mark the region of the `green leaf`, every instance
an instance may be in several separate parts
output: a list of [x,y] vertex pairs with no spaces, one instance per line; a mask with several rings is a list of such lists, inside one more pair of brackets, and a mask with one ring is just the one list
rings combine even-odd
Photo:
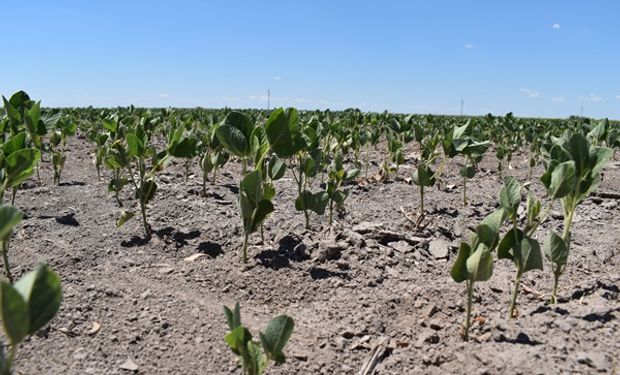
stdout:
[[129,133],[126,135],[126,139],[129,153],[136,157],[144,157],[146,149],[145,150],[145,145],[141,138],[137,135],[133,133]]
[[550,234],[548,241],[544,244],[543,249],[546,258],[560,268],[560,269],[567,264],[569,250],[565,242],[561,236],[556,233],[552,231]]
[[458,254],[454,264],[451,270],[451,276],[456,282],[460,283],[469,279],[467,267],[467,260],[471,253],[471,247],[465,242],[461,242],[459,248]]
[[264,333],[260,333],[260,340],[264,350],[268,355],[271,358],[279,364],[284,363],[285,359],[283,352],[283,350],[291,336],[294,329],[294,323],[293,319],[285,315],[280,315],[271,320]]
[[513,176],[509,176],[504,179],[504,186],[500,192],[500,196],[499,198],[501,207],[504,209],[509,217],[514,218],[516,217],[518,207],[521,201],[521,186],[517,180]]
[[2,150],[6,156],[10,154],[19,150],[27,148],[26,139],[26,132],[20,132],[10,137],[3,145]]
[[247,346],[248,342],[252,339],[252,336],[248,329],[242,326],[238,326],[238,327],[234,329],[225,336],[225,341],[234,353],[238,355],[242,353],[247,351]]
[[154,180],[148,180],[143,183],[140,187],[141,194],[138,196],[136,196],[136,198],[140,198],[145,204],[151,201],[155,194],[158,186]]
[[122,210],[118,218],[117,217],[116,226],[117,228],[120,227],[133,217],[135,216],[135,212],[131,211]]
[[198,139],[191,137],[187,137],[180,140],[182,141],[176,143],[169,148],[169,152],[171,156],[179,158],[192,158],[196,156],[198,152],[198,148],[197,147],[198,143]]
[[115,133],[117,130],[118,124],[116,121],[109,119],[103,119],[103,124],[104,128],[113,133]]
[[423,163],[420,163],[412,175],[412,181],[418,186],[427,186],[429,187],[434,185],[435,181],[434,172],[428,166]]
[[231,331],[242,325],[241,324],[240,307],[238,302],[237,301],[233,310],[230,310],[228,307],[224,306],[224,310],[226,318],[229,328]]
[[4,206],[0,206],[0,239],[6,238],[12,231],[13,227],[19,223],[23,217],[23,213],[13,206],[6,206],[2,205]]
[[8,282],[0,281],[0,307],[1,321],[6,335],[11,345],[18,345],[27,335],[29,327],[29,314],[26,302],[20,293],[11,285]]
[[297,112],[293,110],[290,110],[288,116],[281,107],[272,112],[265,126],[265,131],[270,147],[276,155],[282,158],[287,158],[296,154],[300,149],[300,143],[295,139],[299,137],[298,130],[298,119]]
[[497,243],[499,239],[499,230],[505,219],[506,215],[505,209],[501,208],[486,216],[483,220],[476,228],[476,233],[478,242],[485,244],[488,249],[493,249]]
[[568,141],[564,146],[566,150],[571,156],[571,158],[574,162],[575,174],[578,179],[582,178],[585,174],[589,168],[590,145],[584,135],[578,132],[574,132],[570,137]]
[[525,237],[521,242],[521,246],[518,254],[519,260],[521,264],[521,272],[524,273],[531,270],[543,270],[543,263],[541,250],[540,245],[538,241],[530,237]]
[[303,190],[301,194],[295,201],[295,208],[299,211],[310,210],[314,212],[319,215],[323,215],[327,206],[329,202],[329,197],[328,192],[324,191],[313,193],[307,190]]
[[286,164],[284,160],[277,156],[272,156],[269,161],[268,166],[268,175],[271,180],[278,180],[284,176],[286,169]]
[[13,187],[17,186],[29,178],[32,174],[36,165],[41,157],[41,153],[39,150],[32,148],[27,148],[16,151],[7,156],[5,160],[6,162],[6,174],[7,186]]
[[53,318],[60,308],[62,297],[61,282],[59,276],[46,265],[44,264],[38,266],[36,270],[29,273],[18,281],[15,285],[15,287],[23,297],[27,304],[29,319],[28,334],[33,334],[42,328]]
[[38,134],[38,127],[41,116],[40,102],[36,102],[32,107],[24,111],[25,122],[27,127],[30,134]]
[[574,161],[566,161],[555,166],[551,172],[550,178],[543,176],[546,180],[542,182],[548,181],[548,194],[551,199],[557,199],[562,198],[574,192],[577,175],[576,177],[576,170]]
[[493,266],[493,258],[489,248],[482,243],[481,243],[466,261],[466,266],[469,277],[468,278],[472,281],[486,281],[492,276]]
[[239,157],[248,157],[251,151],[249,138],[245,137],[242,131],[230,125],[222,124],[217,128],[216,132],[217,136],[220,141],[228,151],[235,155]]

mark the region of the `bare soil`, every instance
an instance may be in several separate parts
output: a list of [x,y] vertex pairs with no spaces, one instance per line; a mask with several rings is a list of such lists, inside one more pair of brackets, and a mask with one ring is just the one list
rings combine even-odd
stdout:
[[[16,206],[24,210],[26,218],[16,229],[10,256],[17,277],[44,260],[63,277],[64,299],[60,313],[45,330],[22,345],[15,363],[18,374],[242,374],[242,370],[223,341],[227,328],[222,307],[240,301],[243,321],[255,332],[277,314],[285,313],[293,317],[297,327],[286,350],[288,363],[267,369],[269,374],[356,374],[377,345],[382,356],[374,374],[530,374],[617,373],[620,368],[620,206],[617,200],[593,196],[581,205],[574,223],[572,248],[567,272],[561,279],[559,304],[547,304],[552,282],[550,271],[525,273],[516,319],[506,319],[515,269],[509,261],[497,261],[491,281],[476,284],[475,311],[476,320],[468,343],[460,335],[466,301],[464,285],[455,283],[449,274],[459,240],[469,238],[469,229],[495,208],[501,185],[494,156],[489,153],[476,177],[468,185],[470,206],[462,206],[462,183],[452,162],[441,185],[426,192],[427,228],[415,229],[409,220],[419,205],[417,188],[408,182],[415,160],[415,150],[408,150],[408,161],[391,181],[353,184],[346,208],[330,229],[326,217],[311,216],[311,230],[305,230],[303,215],[292,208],[296,189],[289,173],[277,183],[276,212],[266,221],[264,244],[259,233],[251,236],[249,265],[239,263],[242,232],[237,203],[239,165],[230,162],[214,184],[208,184],[209,198],[201,197],[201,175],[197,172],[184,182],[182,164],[172,165],[160,175],[156,201],[149,206],[149,218],[156,235],[147,243],[138,216],[118,230],[114,225],[119,210],[107,188],[107,175],[99,182],[91,160],[92,146],[82,139],[71,139],[62,185],[53,187],[50,163],[42,163],[42,186],[31,179],[17,195]],[[620,190],[620,162],[610,161],[600,191]],[[509,173],[524,182],[527,178],[526,155],[516,155]],[[562,228],[560,204],[550,219],[537,231],[542,241],[550,229]],[[384,153],[371,151],[371,174],[376,173]],[[530,189],[542,197],[541,184],[535,180]]]

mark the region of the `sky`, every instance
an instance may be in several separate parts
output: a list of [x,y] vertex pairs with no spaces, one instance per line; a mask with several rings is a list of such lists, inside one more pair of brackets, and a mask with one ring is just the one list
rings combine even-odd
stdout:
[[405,113],[460,114],[462,99],[465,115],[513,113],[518,116],[563,117],[574,115],[620,119],[620,2],[614,0],[412,1],[316,0],[297,1],[185,0],[91,0],[19,1],[1,0],[0,93],[6,96],[23,89],[46,106],[83,106],[108,107],[133,105],[150,107],[267,108],[267,89],[271,94],[271,105],[304,109],[342,109],[355,107],[365,111],[387,111]]

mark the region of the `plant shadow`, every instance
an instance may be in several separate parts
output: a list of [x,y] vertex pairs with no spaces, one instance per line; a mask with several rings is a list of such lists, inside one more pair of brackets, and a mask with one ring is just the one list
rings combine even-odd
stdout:
[[223,254],[224,253],[221,245],[218,243],[210,241],[205,241],[207,242],[201,242],[198,247],[197,249],[199,253],[203,253],[207,255],[212,258],[216,258],[218,256]]
[[291,235],[287,235],[279,240],[277,249],[273,250],[264,250],[255,256],[262,266],[276,270],[290,267],[291,261],[300,262],[310,258],[306,252],[306,246],[302,243],[301,239]]

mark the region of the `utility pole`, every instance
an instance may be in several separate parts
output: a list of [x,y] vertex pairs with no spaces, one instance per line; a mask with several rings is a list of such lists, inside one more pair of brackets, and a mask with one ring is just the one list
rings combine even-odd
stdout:
[[267,109],[269,112],[270,108],[270,91],[268,88],[267,92],[267,96],[268,102]]
[[461,108],[460,115],[463,116],[464,101],[465,100],[461,99]]

